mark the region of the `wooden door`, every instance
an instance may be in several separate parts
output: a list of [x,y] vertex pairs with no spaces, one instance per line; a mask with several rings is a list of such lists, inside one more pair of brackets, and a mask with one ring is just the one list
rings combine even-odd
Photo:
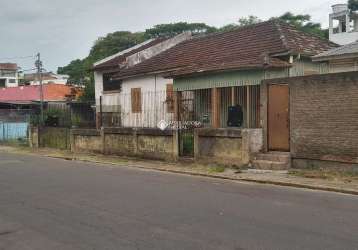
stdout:
[[268,144],[269,150],[274,151],[290,151],[289,114],[289,89],[288,85],[269,85],[268,88]]

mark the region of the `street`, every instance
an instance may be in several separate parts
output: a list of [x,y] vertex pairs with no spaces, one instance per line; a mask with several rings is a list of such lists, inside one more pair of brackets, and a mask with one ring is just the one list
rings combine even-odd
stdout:
[[230,249],[234,250],[245,249],[358,249],[358,197],[333,193],[246,183],[233,182],[114,166],[14,154],[0,153],[0,249],[177,249]]

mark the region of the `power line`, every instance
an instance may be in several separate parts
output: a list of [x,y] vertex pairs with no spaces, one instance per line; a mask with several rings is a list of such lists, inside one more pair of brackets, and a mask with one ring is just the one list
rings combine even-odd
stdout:
[[36,57],[33,55],[29,56],[25,56],[17,57],[0,58],[0,60],[17,60],[24,59],[28,59],[32,58],[32,59]]

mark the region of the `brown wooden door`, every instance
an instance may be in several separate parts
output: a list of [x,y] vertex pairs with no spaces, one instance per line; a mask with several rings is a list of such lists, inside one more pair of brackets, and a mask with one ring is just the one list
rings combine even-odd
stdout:
[[276,151],[290,151],[289,126],[289,90],[288,85],[269,85],[268,88],[268,138],[269,150]]

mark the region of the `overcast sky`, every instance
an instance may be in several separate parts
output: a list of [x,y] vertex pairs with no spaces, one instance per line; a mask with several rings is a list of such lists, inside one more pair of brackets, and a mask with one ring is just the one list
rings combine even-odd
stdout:
[[268,1],[260,0],[132,0],[17,0],[0,0],[0,62],[12,61],[17,63],[26,70],[33,67],[32,58],[10,60],[9,58],[33,55],[37,52],[41,52],[46,70],[56,71],[58,66],[64,66],[74,59],[86,57],[94,41],[100,36],[104,36],[108,33],[120,30],[141,31],[156,24],[182,21],[193,22],[202,22],[219,27],[237,21],[240,17],[254,15],[264,20],[273,16],[277,16],[287,11],[297,14],[310,14],[314,21],[322,23],[325,28],[328,24],[328,15],[331,10],[330,6],[335,3],[339,3],[343,1],[331,0],[274,0]]

